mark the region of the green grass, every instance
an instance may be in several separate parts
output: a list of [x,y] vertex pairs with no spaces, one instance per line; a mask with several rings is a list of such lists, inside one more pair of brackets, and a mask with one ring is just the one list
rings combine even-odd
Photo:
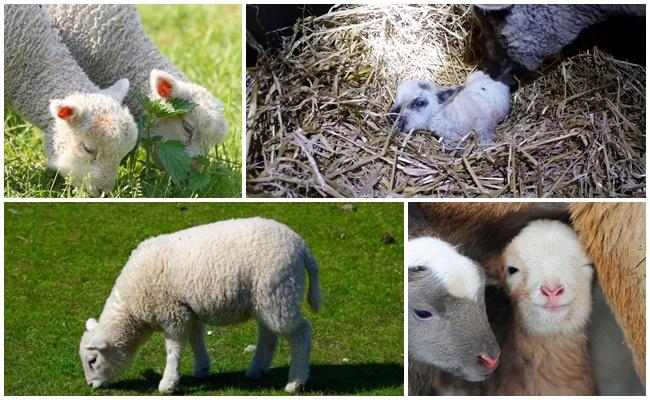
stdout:
[[[112,285],[133,249],[145,238],[227,218],[259,215],[275,219],[288,225],[307,241],[320,265],[321,284],[325,300],[321,312],[315,314],[305,308],[305,315],[313,327],[312,371],[306,394],[403,395],[403,207],[401,203],[359,203],[355,213],[344,213],[336,203],[60,203],[9,203],[5,205],[4,395],[78,395],[101,394],[120,395],[155,394],[165,363],[163,336],[159,332],[142,347],[131,366],[109,388],[92,391],[86,384],[78,354],[79,341],[87,318],[99,316]],[[281,340],[270,375],[260,382],[246,380],[243,375],[252,356],[242,350],[256,341],[256,329],[253,320],[237,326],[209,327],[214,333],[206,338],[213,364],[211,377],[204,382],[191,379],[192,358],[189,346],[183,354],[181,394],[283,395],[289,357],[286,341]],[[396,241],[385,245],[383,235],[391,235]]]
[[[116,185],[109,197],[241,197],[241,59],[241,5],[142,5],[139,9],[145,29],[164,55],[171,59],[192,81],[204,86],[224,102],[229,131],[226,142],[210,151],[209,157],[211,161],[211,182],[198,192],[174,186],[160,169],[147,167],[145,150],[139,147],[136,151],[134,164],[126,168],[124,161],[120,168]],[[5,107],[4,129],[5,173],[5,197],[85,197],[84,191],[75,191],[61,175],[47,169],[43,143],[43,133]]]

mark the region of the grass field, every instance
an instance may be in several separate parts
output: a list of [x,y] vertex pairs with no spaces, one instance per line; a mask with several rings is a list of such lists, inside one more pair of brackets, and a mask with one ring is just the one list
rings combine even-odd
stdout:
[[[209,184],[199,192],[193,192],[186,188],[180,188],[170,183],[166,175],[158,168],[146,168],[146,152],[141,148],[137,149],[135,167],[127,169],[123,164],[120,168],[116,185],[109,197],[241,197],[241,5],[147,5],[138,6],[145,29],[164,54],[174,62],[191,80],[204,86],[224,102],[229,129],[228,137],[225,143],[211,150],[209,155],[211,179]],[[5,197],[61,197],[84,196],[84,193],[76,193],[63,177],[47,169],[43,143],[43,134],[5,107],[4,125],[5,179]]]
[[[336,203],[255,203],[10,203],[5,203],[5,244],[4,395],[84,395],[95,394],[128,395],[155,394],[166,362],[162,335],[158,333],[142,347],[134,362],[110,388],[93,391],[86,384],[78,353],[79,342],[86,319],[99,316],[111,288],[132,250],[145,238],[216,220],[257,215],[273,218],[288,225],[307,241],[320,265],[324,302],[321,313],[315,314],[305,308],[305,315],[313,327],[312,371],[306,394],[402,395],[403,388],[403,204],[357,203],[357,212],[343,212]],[[189,347],[184,352],[180,394],[245,395],[249,394],[282,395],[287,376],[289,353],[286,341],[281,340],[270,375],[260,382],[248,381],[243,375],[252,356],[243,349],[256,341],[256,328],[253,320],[239,326],[209,327],[214,333],[206,338],[213,364],[211,377],[204,382],[191,379],[192,359]],[[385,243],[385,234],[394,237],[394,243]]]

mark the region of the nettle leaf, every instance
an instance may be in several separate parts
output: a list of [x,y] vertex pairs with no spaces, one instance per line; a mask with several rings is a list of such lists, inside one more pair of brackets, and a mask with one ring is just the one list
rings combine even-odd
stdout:
[[189,182],[188,186],[189,190],[196,192],[202,189],[210,183],[211,179],[210,174],[205,171],[201,172],[195,171],[197,170],[192,170],[190,174]]
[[160,100],[153,101],[138,91],[134,91],[134,95],[142,107],[150,114],[157,118],[166,118],[184,114],[192,110],[198,106],[198,104],[190,100],[175,98],[168,101],[160,99]]
[[146,96],[140,92],[136,90],[133,90],[133,94],[134,96],[140,104],[148,113],[152,113],[153,106],[154,102],[153,102]]
[[154,149],[163,167],[172,180],[176,185],[180,185],[190,177],[191,169],[190,163],[191,158],[186,151],[185,144],[178,140],[169,140],[164,142],[159,141],[154,143]]

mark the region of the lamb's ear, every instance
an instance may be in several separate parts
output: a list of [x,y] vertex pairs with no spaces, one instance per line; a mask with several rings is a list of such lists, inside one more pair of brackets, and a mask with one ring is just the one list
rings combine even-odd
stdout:
[[170,99],[177,96],[174,95],[178,91],[180,83],[171,75],[163,71],[153,69],[150,74],[150,88],[154,99]]
[[73,101],[67,100],[53,99],[50,103],[50,113],[54,118],[63,120],[69,123],[77,122],[81,120],[83,116],[83,107],[79,104]]
[[120,103],[123,101],[129,89],[130,85],[128,79],[124,78],[119,80],[109,87],[101,90],[102,93],[115,99]]
[[85,347],[86,349],[91,350],[102,350],[107,348],[107,344],[105,339],[101,336],[94,336],[90,341]]
[[463,85],[451,88],[439,91],[437,94],[438,103],[440,104],[444,104],[450,102],[456,94],[460,92],[464,87]]
[[89,331],[93,330],[98,324],[97,320],[93,318],[91,318],[86,321],[86,330]]

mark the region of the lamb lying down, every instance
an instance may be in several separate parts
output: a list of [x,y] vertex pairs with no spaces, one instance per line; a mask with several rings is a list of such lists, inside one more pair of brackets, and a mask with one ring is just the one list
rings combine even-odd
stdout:
[[402,132],[409,132],[415,130],[428,130],[447,140],[456,141],[461,139],[472,131],[477,131],[482,141],[491,141],[493,133],[497,126],[506,116],[510,107],[510,91],[508,86],[498,81],[492,80],[485,72],[477,71],[469,75],[465,84],[451,88],[437,87],[427,82],[411,80],[403,82],[398,87],[396,98],[396,104],[389,114],[389,119],[396,123],[396,128]]
[[[183,348],[188,340],[194,354],[194,378],[206,378],[210,372],[210,360],[204,340],[204,323],[221,326],[239,323],[255,317],[258,327],[258,344],[246,377],[257,379],[269,370],[279,336],[287,337],[291,353],[288,383],[284,390],[291,392],[299,391],[308,379],[311,342],[311,327],[301,312],[303,293],[307,291],[307,300],[312,310],[317,311],[321,303],[317,263],[304,240],[289,228],[275,221],[259,218],[222,221],[152,238],[143,242],[134,250],[116,282],[98,321],[89,318],[80,345],[80,354],[87,382],[94,388],[103,386],[116,377],[129,365],[138,347],[156,330],[164,331],[167,354],[167,362],[159,388],[162,393],[175,391],[180,380],[180,361]],[[306,275],[310,285],[305,285]]]

